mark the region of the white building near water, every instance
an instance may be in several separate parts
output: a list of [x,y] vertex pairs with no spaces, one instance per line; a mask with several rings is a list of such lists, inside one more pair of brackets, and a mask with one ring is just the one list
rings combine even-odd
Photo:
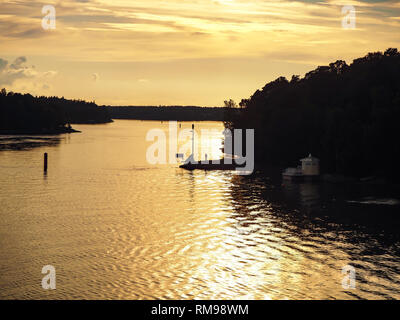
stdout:
[[306,158],[300,160],[300,161],[302,164],[302,174],[305,176],[316,176],[320,175],[320,160],[317,158],[311,156],[313,155],[309,154],[310,155]]
[[296,168],[288,168],[282,173],[283,177],[283,178],[290,179],[313,177],[318,177],[320,174],[320,161],[319,159],[314,157],[310,154],[307,158],[301,159],[300,158],[301,165]]

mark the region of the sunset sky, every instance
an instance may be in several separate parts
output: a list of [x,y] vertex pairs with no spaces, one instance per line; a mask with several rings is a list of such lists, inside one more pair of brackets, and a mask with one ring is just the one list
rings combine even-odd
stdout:
[[[257,89],[281,75],[290,78],[293,73],[301,75],[316,67],[342,58],[348,62],[371,51],[381,51],[391,47],[400,47],[400,1],[294,0],[84,0],[41,1],[27,0],[6,1],[0,0],[0,87],[19,92],[29,92],[36,95],[53,95],[94,100],[99,104],[133,105],[184,104],[208,106],[221,106],[224,100],[232,98],[238,101],[249,96]],[[56,10],[56,30],[46,30],[42,29],[42,9],[43,5],[53,5]],[[356,29],[342,29],[342,9],[343,5],[353,5],[356,9]]]

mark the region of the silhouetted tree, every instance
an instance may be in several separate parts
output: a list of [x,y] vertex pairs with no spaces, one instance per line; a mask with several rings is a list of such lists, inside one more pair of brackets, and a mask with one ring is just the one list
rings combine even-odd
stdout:
[[364,58],[355,59],[351,65],[347,65],[345,61],[339,60],[326,66],[321,66],[309,72],[301,79],[297,76],[293,76],[290,82],[281,77],[265,85],[262,90],[258,90],[242,104],[241,115],[226,124],[228,128],[253,128],[257,131],[255,136],[256,150],[256,163],[261,164],[271,164],[283,166],[295,165],[299,159],[311,152],[321,158],[322,171],[357,176],[375,175],[395,179],[400,178],[400,146],[398,142],[400,113],[400,54],[396,48],[390,48],[383,52],[368,53]]
[[10,92],[7,93],[5,89],[2,89],[0,95],[0,133],[50,133],[62,131],[66,128],[66,123],[99,123],[112,121],[107,109],[99,107],[93,103],[89,103],[82,100],[67,100],[63,98],[51,97],[34,97],[29,94],[22,94]]

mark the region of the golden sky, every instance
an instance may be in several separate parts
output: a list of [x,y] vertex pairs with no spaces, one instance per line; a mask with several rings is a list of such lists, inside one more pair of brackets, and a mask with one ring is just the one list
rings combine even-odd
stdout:
[[[29,92],[36,95],[54,95],[91,100],[95,99],[98,104],[125,105],[144,105],[177,104],[212,106],[221,106],[225,99],[232,98],[238,101],[249,96],[257,89],[281,75],[289,77],[293,74],[302,74],[318,66],[343,58],[348,62],[371,51],[385,50],[389,47],[400,47],[400,1],[294,0],[75,0],[50,1],[20,0],[0,0],[0,87],[19,92]],[[53,5],[56,10],[56,30],[46,30],[42,28],[42,8],[46,5]],[[343,5],[353,5],[356,10],[356,29],[342,29]]]

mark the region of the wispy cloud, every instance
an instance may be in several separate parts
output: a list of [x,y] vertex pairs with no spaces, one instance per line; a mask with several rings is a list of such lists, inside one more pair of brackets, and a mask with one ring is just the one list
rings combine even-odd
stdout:
[[49,82],[57,75],[57,71],[48,71],[42,72],[37,70],[35,66],[29,65],[27,63],[27,59],[24,55],[16,58],[13,62],[9,63],[6,59],[0,58],[0,86],[17,88],[20,89],[29,89],[42,88],[46,89],[50,88]]
[[[55,33],[46,32],[40,28],[40,8],[43,2],[18,0],[12,2],[0,1],[0,25],[4,31],[0,38],[19,38],[23,41],[28,39],[32,40],[29,47],[37,54],[37,48],[42,47],[51,52],[67,57],[85,59],[108,60],[117,58],[127,60],[214,57],[225,56],[262,55],[271,48],[284,50],[301,46],[306,49],[314,43],[324,43],[328,53],[339,41],[348,42],[350,37],[341,28],[341,6],[351,4],[357,7],[357,28],[356,43],[362,43],[365,38],[380,42],[396,42],[399,38],[395,32],[399,27],[400,8],[397,1],[364,1],[342,0],[311,1],[257,0],[250,1],[238,0],[225,1],[197,0],[145,0],[127,1],[123,0],[63,1],[49,1],[57,8],[57,29]],[[99,50],[95,56],[86,54],[90,48]]]
[[[45,2],[33,0],[0,0],[0,42],[6,44],[2,49],[2,57],[17,57],[22,47],[26,56],[41,60],[45,69],[48,60],[62,61],[62,66],[82,63],[83,69],[71,70],[65,66],[63,75],[75,85],[79,82],[82,93],[85,89],[84,83],[98,80],[93,74],[102,74],[102,80],[92,87],[102,91],[95,95],[107,95],[111,100],[117,90],[123,95],[134,95],[126,80],[138,86],[144,84],[136,79],[156,79],[134,94],[154,94],[170,98],[172,83],[165,83],[166,88],[155,87],[160,83],[159,76],[170,80],[173,68],[163,71],[162,66],[179,66],[180,61],[188,61],[205,65],[210,61],[234,61],[260,61],[272,61],[280,66],[282,71],[290,64],[302,65],[301,70],[337,59],[351,59],[369,52],[397,46],[400,42],[400,1],[358,0],[156,0],[50,0]],[[237,76],[238,87],[241,74],[237,75],[238,64],[232,62],[229,68],[208,70],[201,83],[193,83],[193,93],[204,88],[204,97],[216,100],[215,86],[226,86],[227,93],[230,81]],[[57,14],[56,30],[43,30],[41,26],[41,7],[50,3],[55,6]],[[356,30],[344,30],[341,25],[343,5],[353,5],[356,10]],[[137,63],[148,66],[148,70],[139,74],[135,69],[129,70],[130,77],[123,78],[127,67],[109,70],[110,65],[116,63]],[[277,73],[259,67],[252,70],[253,78],[269,80]],[[185,85],[196,76],[188,69],[181,72],[182,84],[177,78],[178,86]],[[251,79],[241,86],[254,88],[256,80]],[[201,74],[207,69],[199,67],[196,71]],[[60,81],[59,90],[68,90]],[[219,80],[224,77],[224,84]],[[46,69],[54,69],[53,65]]]
[[6,60],[0,58],[0,85],[12,85],[16,80],[21,79],[31,78],[36,77],[37,73],[34,67],[29,67],[25,65],[26,61],[27,61],[26,57],[22,56],[15,59],[14,62],[10,63]]

